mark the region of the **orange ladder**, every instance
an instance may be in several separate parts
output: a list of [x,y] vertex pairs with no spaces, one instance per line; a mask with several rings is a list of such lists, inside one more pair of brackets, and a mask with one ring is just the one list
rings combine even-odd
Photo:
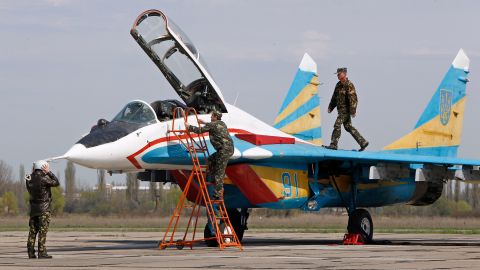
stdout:
[[[242,250],[243,249],[230,221],[223,199],[211,201],[204,173],[202,169],[206,170],[207,166],[201,164],[199,160],[199,154],[203,154],[204,160],[207,160],[209,154],[207,145],[203,134],[196,135],[192,134],[187,130],[175,129],[175,120],[183,120],[187,123],[189,115],[193,115],[196,122],[200,125],[197,113],[194,108],[187,108],[184,110],[178,107],[173,110],[172,128],[168,133],[173,133],[182,145],[188,150],[193,166],[185,186],[164,235],[162,240],[159,244],[159,249],[164,249],[169,246],[175,246],[179,249],[189,246],[192,250],[194,244],[200,242],[216,240],[218,247],[222,250],[227,247],[237,247]],[[207,238],[196,238],[197,227],[200,210],[202,205],[206,207],[207,217],[215,236]],[[174,238],[184,208],[191,208],[190,216],[183,237],[175,242]],[[196,195],[195,201],[189,206],[187,202],[187,196],[193,185],[196,185],[199,191]],[[215,208],[217,206],[218,216],[215,215]],[[178,125],[184,127],[183,122]],[[187,237],[191,233],[191,238]]]

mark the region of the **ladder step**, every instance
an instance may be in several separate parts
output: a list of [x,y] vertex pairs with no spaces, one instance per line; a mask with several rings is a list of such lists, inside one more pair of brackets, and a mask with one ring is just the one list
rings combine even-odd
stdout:
[[225,243],[221,245],[223,246],[240,246],[240,244],[235,242],[230,242],[232,243]]
[[229,218],[227,217],[221,216],[223,217],[215,217],[216,220],[220,220],[221,221],[226,220]]
[[220,203],[223,203],[223,200],[211,200],[212,203],[218,203],[216,204]]

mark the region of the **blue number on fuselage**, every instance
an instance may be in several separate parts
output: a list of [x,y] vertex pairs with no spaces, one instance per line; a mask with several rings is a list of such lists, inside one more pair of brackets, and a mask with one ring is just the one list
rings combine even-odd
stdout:
[[[284,189],[283,194],[286,197],[292,197],[292,190],[293,188],[290,173],[286,172],[285,172],[283,173],[282,174],[282,181]],[[295,172],[293,175],[293,182],[295,189],[295,194],[297,198],[299,196],[298,183],[297,175]]]
[[282,181],[284,189],[283,193],[285,197],[291,197],[292,193],[292,186],[290,174],[288,172],[284,172],[282,175]]

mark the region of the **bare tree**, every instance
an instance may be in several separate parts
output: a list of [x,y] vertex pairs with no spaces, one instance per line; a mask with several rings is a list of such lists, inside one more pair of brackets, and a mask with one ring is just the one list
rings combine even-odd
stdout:
[[472,190],[472,206],[474,210],[478,210],[479,209],[478,196],[480,195],[479,192],[478,184],[474,183],[476,184],[471,184],[473,185]]
[[157,187],[157,182],[155,182],[151,181],[150,184],[149,190],[151,198],[151,199],[155,201],[155,208],[154,210],[155,212],[159,210],[160,200],[160,196],[159,191]]
[[461,193],[460,185],[460,181],[456,180],[457,181],[453,181],[455,182],[454,197],[455,202],[458,202],[460,198],[460,191]]
[[98,182],[97,187],[98,185],[98,191],[102,200],[106,198],[106,184],[105,180],[106,174],[105,170],[101,169],[102,170],[97,170]]
[[73,210],[74,199],[75,191],[75,168],[73,162],[69,161],[68,160],[67,165],[67,166],[65,170],[65,193],[66,197],[65,210],[67,212],[72,212]]
[[127,173],[126,176],[126,182],[127,186],[126,193],[126,197],[128,201],[133,203],[136,205],[138,205],[138,182],[137,178],[136,173]]
[[19,167],[19,181],[16,183],[15,194],[17,198],[18,205],[19,207],[22,211],[27,210],[27,206],[24,198],[24,194],[27,190],[26,191],[25,176],[26,174],[24,165],[22,163]]
[[12,178],[12,170],[10,166],[2,160],[0,160],[0,196],[7,191],[8,188],[10,188],[10,186]]

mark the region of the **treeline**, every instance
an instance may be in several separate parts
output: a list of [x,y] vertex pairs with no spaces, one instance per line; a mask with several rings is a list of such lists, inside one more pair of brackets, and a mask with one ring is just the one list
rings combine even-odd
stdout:
[[[75,165],[69,161],[64,173],[57,172],[56,175],[59,179],[65,179],[65,185],[60,187],[52,188],[52,211],[54,215],[60,215],[64,213],[73,213],[88,214],[96,216],[113,215],[126,215],[130,216],[143,215],[154,213],[164,216],[170,216],[173,212],[178,201],[181,191],[176,185],[172,185],[167,189],[160,183],[150,183],[149,190],[140,190],[140,182],[136,178],[136,174],[126,174],[126,189],[122,190],[116,190],[115,187],[106,184],[106,173],[103,169],[98,171],[98,183],[95,189],[76,189]],[[14,177],[11,166],[0,160],[0,215],[28,215],[29,207],[29,194],[26,188],[24,177],[26,173],[24,166],[22,164],[19,169],[19,177]]]
[[[126,174],[126,188],[120,190],[106,183],[106,173],[103,169],[98,171],[96,188],[92,190],[76,189],[75,165],[68,161],[65,171],[56,173],[57,177],[65,179],[65,186],[51,189],[53,199],[52,206],[53,214],[58,215],[65,213],[76,213],[97,216],[115,215],[124,216],[140,216],[154,213],[163,216],[170,216],[173,212],[182,191],[175,185],[171,185],[167,190],[162,183],[150,183],[148,190],[140,189],[140,182],[136,178],[136,174]],[[445,185],[442,197],[431,206],[411,206],[403,204],[372,209],[373,212],[380,215],[399,216],[475,216],[480,217],[480,189],[478,184],[462,184],[458,181],[448,181]],[[14,177],[12,167],[0,160],[0,215],[28,215],[29,207],[29,195],[25,185],[24,177],[27,172],[22,164],[19,168],[19,177]],[[282,216],[287,217],[297,215],[299,210],[283,210],[257,209],[256,214],[263,216]],[[342,212],[342,209],[323,209],[322,212],[333,213]]]

